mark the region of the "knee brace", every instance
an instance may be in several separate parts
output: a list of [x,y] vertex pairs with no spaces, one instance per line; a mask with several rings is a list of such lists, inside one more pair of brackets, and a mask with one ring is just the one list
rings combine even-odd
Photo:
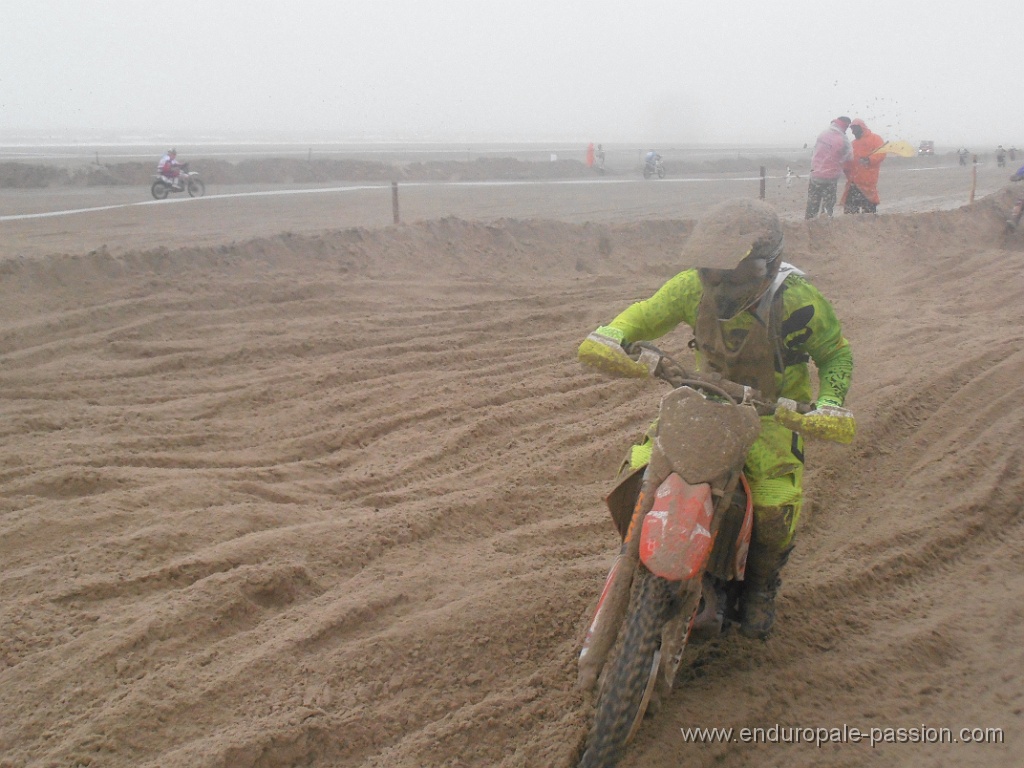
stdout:
[[758,505],[754,507],[754,520],[751,545],[752,549],[758,549],[766,553],[780,553],[792,545],[799,516],[800,508],[799,502],[790,504],[773,506],[762,506]]

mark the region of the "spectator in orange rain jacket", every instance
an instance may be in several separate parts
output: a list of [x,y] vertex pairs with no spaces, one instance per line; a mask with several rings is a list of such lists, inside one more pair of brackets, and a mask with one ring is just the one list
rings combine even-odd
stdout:
[[861,119],[857,118],[852,121],[850,129],[854,137],[852,143],[853,159],[844,164],[843,170],[848,180],[841,200],[845,214],[866,213],[876,213],[880,199],[877,187],[879,175],[879,167],[885,158],[884,153],[872,154],[885,143],[884,139],[871,131]]

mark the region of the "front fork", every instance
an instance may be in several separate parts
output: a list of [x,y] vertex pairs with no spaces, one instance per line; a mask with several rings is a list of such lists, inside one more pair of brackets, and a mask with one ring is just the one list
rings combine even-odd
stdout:
[[666,624],[662,631],[661,646],[661,660],[657,674],[655,692],[656,696],[655,701],[659,702],[670,693],[695,621],[702,592],[701,578],[693,578],[681,585],[680,594],[682,602],[678,614]]
[[639,563],[639,555],[642,521],[653,506],[657,489],[662,480],[649,464],[645,471],[629,523],[624,533],[621,547],[607,577],[592,621],[588,629],[579,655],[577,687],[581,690],[591,690],[596,684],[609,652],[617,636],[627,609],[633,578]]

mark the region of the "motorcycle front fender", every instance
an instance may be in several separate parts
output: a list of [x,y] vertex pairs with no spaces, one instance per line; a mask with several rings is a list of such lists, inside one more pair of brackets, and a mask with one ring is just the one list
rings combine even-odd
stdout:
[[672,473],[657,489],[653,506],[644,519],[641,532],[639,552],[640,558],[651,573],[671,581],[684,581],[695,577],[703,572],[713,546],[712,524],[714,506],[710,483],[689,484],[678,474]]

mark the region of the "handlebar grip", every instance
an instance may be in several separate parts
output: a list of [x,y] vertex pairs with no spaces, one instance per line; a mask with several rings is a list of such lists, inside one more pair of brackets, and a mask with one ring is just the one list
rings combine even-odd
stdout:
[[779,406],[775,412],[775,420],[784,426],[806,437],[826,440],[843,444],[852,444],[855,435],[856,423],[851,412],[843,408],[833,407],[813,410],[809,413],[803,413],[783,406]]

